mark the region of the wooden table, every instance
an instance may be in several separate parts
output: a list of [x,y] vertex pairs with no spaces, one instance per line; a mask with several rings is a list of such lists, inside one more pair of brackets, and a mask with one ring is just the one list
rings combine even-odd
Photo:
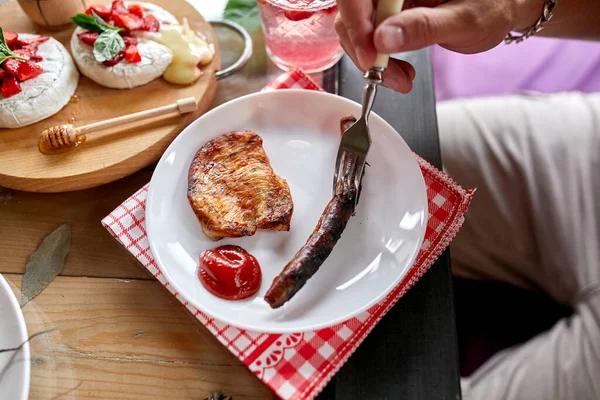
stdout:
[[[220,390],[236,399],[271,399],[274,395],[201,325],[123,248],[100,226],[100,220],[151,178],[152,169],[148,168],[114,183],[88,190],[61,194],[38,194],[0,190],[0,271],[18,293],[27,259],[47,233],[65,222],[72,226],[72,247],[63,271],[42,293],[23,308],[29,333],[56,329],[32,340],[31,399],[73,399],[94,398],[117,399],[204,399],[210,390]],[[453,303],[448,256],[444,254],[431,270],[388,314],[321,395],[321,399],[460,399]],[[440,166],[439,149],[429,56],[426,51],[407,55],[419,72],[413,93],[402,97],[387,90],[380,90],[375,110],[397,128],[415,151]],[[243,73],[221,82],[213,106],[247,93],[257,91],[280,72],[266,58],[259,35],[255,56]],[[344,59],[340,66],[315,79],[333,91],[337,86],[332,78],[339,77],[339,94],[354,99],[360,99],[361,77],[348,60]],[[225,65],[240,43],[218,32],[223,45],[232,48],[231,54],[223,53]]]

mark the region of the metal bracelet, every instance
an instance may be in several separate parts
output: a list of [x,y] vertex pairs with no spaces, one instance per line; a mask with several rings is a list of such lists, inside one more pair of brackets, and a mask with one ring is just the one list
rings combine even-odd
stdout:
[[534,25],[530,28],[522,35],[514,35],[509,32],[504,40],[505,44],[509,44],[514,42],[519,43],[541,31],[546,23],[551,19],[553,15],[553,11],[557,4],[557,0],[545,0],[544,7],[542,15]]
[[253,42],[250,35],[247,30],[240,25],[230,20],[220,20],[218,21],[209,21],[211,25],[224,27],[234,31],[242,37],[244,41],[244,49],[237,61],[228,67],[215,73],[216,79],[219,80],[223,79],[240,71],[245,66],[252,56],[253,52]]

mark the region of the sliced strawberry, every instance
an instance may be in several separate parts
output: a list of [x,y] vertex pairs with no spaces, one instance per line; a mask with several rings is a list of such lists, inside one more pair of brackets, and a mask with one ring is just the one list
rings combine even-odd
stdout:
[[22,90],[18,81],[14,76],[9,76],[4,78],[2,82],[1,93],[4,98],[8,98],[16,94],[21,92]]
[[132,5],[128,5],[128,10],[130,13],[135,15],[141,18],[144,18],[145,14],[145,12],[142,6],[138,4],[130,4]]
[[289,20],[294,21],[300,21],[309,18],[313,15],[313,12],[309,11],[295,10],[286,10],[284,13],[285,17]]
[[111,7],[106,5],[96,4],[92,4],[85,12],[85,13],[91,16],[92,15],[92,11],[94,12],[103,19],[106,20],[111,14]]
[[160,28],[160,23],[153,15],[149,14],[144,17],[144,24],[141,30],[153,32],[158,32]]
[[[130,30],[125,28],[121,28],[122,30],[118,33],[123,37],[127,36],[131,36],[133,35],[131,31]],[[115,27],[114,23],[114,19],[112,22],[113,27],[114,25]]]
[[17,78],[19,81],[23,82],[33,78],[43,73],[43,69],[40,65],[29,62],[23,62],[20,66],[18,71]]
[[132,36],[123,36],[123,40],[124,40],[126,46],[134,46],[138,44],[138,40],[136,36],[130,35]]
[[20,65],[20,64],[24,62],[13,58],[8,58],[10,59],[5,60],[3,64],[2,65],[6,72],[12,76],[17,76]]
[[43,58],[37,54],[38,46],[40,44],[35,42],[30,44],[24,45],[19,49],[14,50],[15,53],[20,55],[33,61],[42,61]]
[[114,21],[115,26],[125,28],[129,30],[136,30],[141,29],[144,25],[144,20],[135,15],[127,13],[121,14],[114,11],[112,13],[112,17]]
[[114,0],[112,4],[112,13],[126,14],[129,12],[128,11],[123,1],[124,0]]
[[125,55],[123,51],[119,53],[116,56],[109,60],[103,62],[103,65],[109,67],[110,67],[115,65],[125,58]]
[[27,59],[27,60],[34,61],[41,61],[42,57],[36,54],[34,49],[33,52],[29,47],[31,46],[26,46],[22,48],[14,50],[13,52],[18,55]]
[[18,39],[18,34],[14,32],[10,31],[4,31],[4,36],[6,41],[9,46],[17,43]]
[[21,49],[16,49],[12,51],[14,52],[14,53],[28,60],[30,60],[32,56],[32,54],[30,51]]
[[36,46],[40,44],[49,40],[49,36],[38,36],[33,38],[27,39],[20,39],[18,40],[19,44],[24,45],[22,46],[35,44]]
[[99,35],[99,34],[95,32],[85,31],[87,32],[82,32],[77,35],[81,41],[91,46],[93,46]]
[[132,64],[141,62],[141,57],[138,50],[137,46],[133,45],[131,45],[126,47],[124,51],[127,62]]

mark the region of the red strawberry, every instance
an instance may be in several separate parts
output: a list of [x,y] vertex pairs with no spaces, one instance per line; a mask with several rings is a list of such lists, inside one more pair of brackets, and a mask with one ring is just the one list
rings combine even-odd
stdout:
[[24,45],[22,46],[29,45],[34,45],[37,47],[41,43],[45,42],[49,40],[49,36],[39,36],[29,39],[20,39],[18,40],[19,44]]
[[313,15],[313,12],[309,11],[295,10],[286,10],[284,13],[285,17],[289,20],[294,21],[300,21],[309,18]]
[[24,62],[13,58],[8,58],[10,59],[6,59],[2,65],[6,72],[12,76],[17,76],[20,65]]
[[36,52],[30,49],[29,46],[25,46],[25,47],[12,51],[16,54],[27,59],[27,60],[36,61],[41,61],[42,59],[43,58],[34,53]]
[[112,13],[112,17],[114,21],[115,26],[126,28],[129,30],[136,30],[141,29],[144,25],[144,20],[135,15],[127,13],[116,13],[114,10]]
[[[129,29],[123,28],[122,29],[119,33],[122,37],[131,36],[132,36],[132,32]],[[115,26],[114,23],[114,21],[110,20],[112,21],[112,25]]]
[[145,14],[145,12],[142,6],[138,4],[132,4],[128,6],[128,10],[130,13],[135,15],[141,18],[144,18]]
[[82,32],[77,35],[81,41],[91,46],[93,46],[99,35],[99,34],[95,32],[85,31],[87,32]]
[[17,78],[20,82],[26,81],[35,77],[43,73],[43,69],[40,65],[29,62],[23,62],[20,66],[18,71]]
[[2,82],[1,93],[4,98],[8,98],[18,93],[22,90],[18,81],[14,76],[9,76],[4,78]]
[[137,46],[133,45],[129,46],[128,45],[124,51],[127,62],[132,64],[141,62],[141,57],[138,51],[138,50]]
[[97,4],[92,4],[85,12],[85,13],[91,16],[92,15],[92,11],[94,12],[103,19],[106,20],[109,16],[110,18],[111,11],[111,7],[105,5]]
[[112,4],[112,13],[127,14],[128,12],[127,8],[125,6],[123,1],[121,0],[114,0]]
[[37,50],[39,43],[34,43],[26,45],[25,45],[20,48],[21,49],[14,50],[15,53],[30,60],[35,61],[42,61],[43,58],[41,56],[37,55]]
[[4,31],[4,36],[6,41],[9,46],[17,43],[18,39],[18,34],[14,32],[10,31]]
[[123,36],[123,40],[124,40],[126,46],[134,46],[138,44],[138,40],[136,36]]
[[144,24],[142,28],[142,30],[153,32],[158,32],[160,28],[160,24],[156,18],[153,15],[149,14],[144,17]]
[[0,81],[2,81],[7,75],[8,77],[8,75],[5,70],[1,69],[0,70]]
[[103,65],[110,67],[115,65],[125,58],[125,55],[123,51],[119,53],[116,56],[109,60],[103,62]]

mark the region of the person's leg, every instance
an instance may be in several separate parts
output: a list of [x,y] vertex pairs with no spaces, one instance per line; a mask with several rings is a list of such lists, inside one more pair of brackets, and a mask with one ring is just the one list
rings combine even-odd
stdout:
[[439,104],[438,113],[442,158],[445,171],[461,185],[478,188],[462,230],[451,246],[453,272],[458,276],[508,282],[519,286],[541,290],[559,302],[572,305],[576,314],[556,324],[553,328],[525,344],[498,354],[473,376],[465,396],[472,399],[600,398],[600,382],[595,377],[600,368],[600,196],[600,133],[600,95],[583,95],[571,93],[556,95],[521,95],[453,101]]

